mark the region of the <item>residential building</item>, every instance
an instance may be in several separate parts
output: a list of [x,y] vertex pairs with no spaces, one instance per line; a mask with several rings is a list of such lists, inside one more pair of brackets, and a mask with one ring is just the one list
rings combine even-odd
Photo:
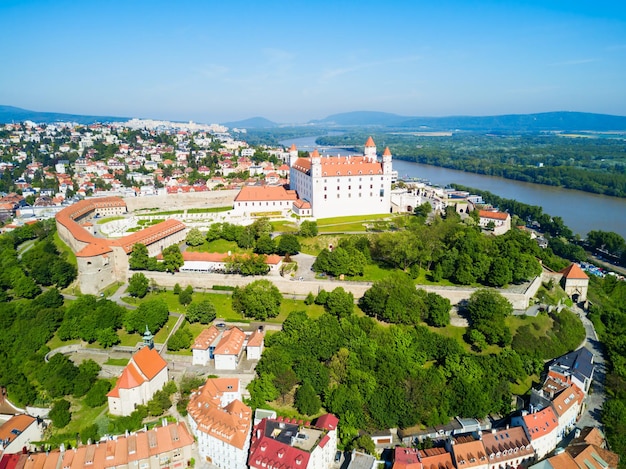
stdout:
[[575,384],[587,394],[591,385],[595,367],[593,354],[586,347],[582,347],[574,351],[570,352],[553,360],[549,365],[549,374],[560,379],[562,381]]
[[203,330],[198,336],[192,346],[192,364],[197,365],[206,366],[212,359],[216,370],[236,370],[243,354],[246,335],[240,328],[235,327],[225,330],[219,329],[214,324],[208,328]]
[[9,420],[0,425],[0,455],[18,453],[22,452],[24,448],[30,449],[31,442],[37,441],[41,441],[43,436],[43,430],[40,422],[34,417],[24,414],[12,416]]
[[451,437],[449,441],[449,446],[457,469],[488,469],[489,463],[484,445],[482,440],[476,439],[470,435],[465,436]]
[[391,469],[454,469],[451,453],[442,448],[433,448],[422,450],[397,446],[394,451],[394,463]]
[[59,449],[48,452],[3,456],[0,460],[0,467],[4,469],[27,469],[58,468],[75,469],[88,467],[99,468],[124,469],[129,468],[158,469],[166,467],[173,469],[188,467],[192,456],[192,448],[194,440],[183,422],[159,425],[149,430],[139,431],[119,436],[114,436],[102,441],[65,450],[63,446]]
[[392,176],[392,155],[387,147],[384,151],[381,162],[377,160],[376,146],[371,136],[366,142],[363,156],[321,156],[316,149],[309,158],[300,157],[294,144],[290,150],[290,189],[295,191],[299,199],[309,203],[314,217],[321,218],[351,215],[365,215],[390,212],[391,206],[390,200]]
[[488,469],[495,469],[524,466],[535,458],[535,452],[531,444],[522,427],[511,427],[506,429],[496,430],[495,429],[490,432],[483,432],[481,436],[488,459]]
[[241,402],[240,381],[236,378],[209,378],[203,386],[192,392],[187,408],[188,412],[188,418],[191,430],[198,440],[198,448],[200,456],[210,463],[224,469],[236,469],[245,468],[250,444],[250,432],[252,424],[252,410]]
[[216,370],[236,370],[244,350],[244,341],[246,337],[245,333],[238,327],[233,327],[223,332],[221,337],[214,350],[214,362]]
[[156,392],[162,389],[168,380],[167,362],[162,358],[156,350],[148,346],[144,346],[138,352],[134,354],[118,379],[114,388],[107,394],[109,411],[113,415],[129,416],[138,405],[146,405]]
[[[208,273],[213,272],[222,272],[226,270],[227,264],[233,260],[232,253],[220,253],[198,252],[184,251],[182,254],[184,263],[180,268],[180,272],[196,272],[200,273],[204,272]],[[265,256],[265,263],[269,269],[268,273],[279,274],[283,259],[280,255],[273,254]]]
[[246,356],[248,360],[260,360],[264,347],[264,333],[261,329],[257,329],[251,334],[249,336],[246,343]]
[[317,419],[313,425],[301,421],[280,418],[276,419],[265,418],[253,429],[248,465],[250,469],[265,469],[271,467],[279,467],[287,469],[328,469],[333,463],[337,447],[337,428],[338,420],[333,414],[325,414]]
[[530,414],[523,412],[521,416],[516,416],[512,418],[512,425],[517,426],[521,426],[524,428],[526,435],[529,439],[538,459],[544,458],[550,452],[555,449],[559,439],[559,431],[558,419],[551,406],[540,411]]
[[292,190],[287,190],[282,186],[258,186],[244,186],[235,198],[232,213],[236,215],[247,215],[267,213],[276,213],[281,215],[285,215],[291,212],[294,203],[297,199],[296,191]]
[[509,214],[505,212],[501,212],[493,210],[479,210],[479,226],[484,229],[489,229],[493,228],[493,235],[502,235],[509,231],[511,227],[511,218]]
[[579,389],[577,385],[573,384],[552,400],[552,407],[558,419],[558,438],[563,439],[574,427],[583,404],[584,396],[583,391]]

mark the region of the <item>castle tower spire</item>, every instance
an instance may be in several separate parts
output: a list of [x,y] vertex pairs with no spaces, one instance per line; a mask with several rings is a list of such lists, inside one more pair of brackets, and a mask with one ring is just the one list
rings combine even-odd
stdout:
[[370,136],[365,143],[364,156],[369,158],[375,161],[377,157],[376,156],[376,146],[374,142],[372,137]]

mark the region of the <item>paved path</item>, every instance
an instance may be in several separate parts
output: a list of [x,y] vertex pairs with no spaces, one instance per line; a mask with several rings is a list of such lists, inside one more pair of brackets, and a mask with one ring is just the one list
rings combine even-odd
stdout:
[[599,341],[593,325],[583,310],[577,306],[570,308],[579,316],[586,331],[586,337],[584,342],[584,346],[593,353],[595,366],[594,374],[592,384],[586,400],[586,407],[585,411],[581,416],[576,426],[581,429],[587,426],[602,427],[601,418],[601,413],[602,407],[606,399],[605,389],[604,391],[606,372],[606,363],[604,357],[603,344]]

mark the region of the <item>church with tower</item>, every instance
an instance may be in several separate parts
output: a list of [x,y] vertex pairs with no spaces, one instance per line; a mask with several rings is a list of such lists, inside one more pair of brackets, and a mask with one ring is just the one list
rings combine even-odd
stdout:
[[373,139],[369,136],[362,156],[321,156],[317,150],[313,151],[309,157],[299,157],[297,149],[293,144],[289,151],[290,177],[290,189],[296,192],[298,199],[310,205],[313,217],[324,218],[354,215],[362,215],[390,213],[390,197],[392,178],[392,155],[388,148],[384,150],[381,161],[377,156],[376,146]]

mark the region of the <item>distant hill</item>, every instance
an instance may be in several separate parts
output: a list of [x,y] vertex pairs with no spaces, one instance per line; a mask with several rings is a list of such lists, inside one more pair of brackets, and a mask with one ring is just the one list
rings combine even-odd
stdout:
[[38,123],[71,122],[75,122],[81,124],[89,124],[97,122],[103,122],[126,121],[130,119],[126,117],[100,116],[93,116],[58,113],[33,111],[11,106],[0,105],[0,123],[5,123],[20,122],[28,120]]
[[255,117],[239,121],[223,123],[221,124],[231,129],[234,128],[257,129],[262,129],[275,128],[280,126],[278,124],[262,117]]
[[309,122],[321,126],[379,126],[404,130],[445,131],[455,130],[478,131],[529,131],[615,131],[626,130],[626,117],[602,114],[575,112],[554,112],[530,114],[519,114],[492,116],[461,116],[439,117],[405,117],[393,114],[364,111],[362,112],[351,112],[331,115],[324,119]]
[[353,126],[395,126],[414,118],[390,113],[370,111],[355,111],[345,113],[333,114],[323,119],[310,121],[309,124],[326,125]]

